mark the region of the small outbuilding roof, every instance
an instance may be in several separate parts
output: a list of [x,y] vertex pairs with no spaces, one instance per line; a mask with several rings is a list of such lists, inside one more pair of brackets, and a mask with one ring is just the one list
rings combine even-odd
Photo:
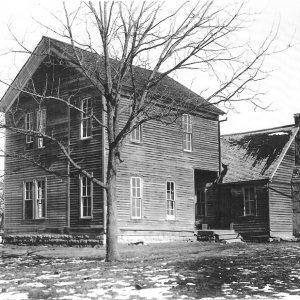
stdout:
[[268,179],[272,180],[272,179],[294,139],[299,129],[296,125],[290,125],[268,129],[243,133],[231,134],[221,136],[221,143],[222,163],[227,165],[227,172],[223,179],[223,183],[232,183]]

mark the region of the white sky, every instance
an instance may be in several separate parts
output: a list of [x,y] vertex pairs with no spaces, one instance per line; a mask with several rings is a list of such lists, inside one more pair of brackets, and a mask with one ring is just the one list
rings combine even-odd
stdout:
[[[265,68],[274,70],[266,80],[260,86],[261,91],[266,93],[261,99],[264,105],[272,104],[268,111],[262,110],[254,111],[253,106],[243,103],[235,107],[239,112],[228,112],[227,121],[222,123],[222,133],[228,133],[246,131],[291,124],[293,120],[293,113],[300,113],[300,12],[300,0],[249,0],[245,1],[246,11],[253,12],[260,12],[251,28],[244,34],[243,38],[256,42],[263,39],[269,32],[273,24],[281,23],[276,44],[279,50],[292,43],[292,47],[282,53],[271,56],[266,62]],[[31,0],[6,0],[0,2],[0,35],[1,39],[0,50],[0,73],[1,79],[12,79],[24,62],[24,56],[3,55],[11,49],[17,49],[7,28],[9,24],[12,31],[19,38],[23,38],[27,46],[32,50],[42,36],[51,34],[40,27],[33,18],[51,26],[57,26],[48,11],[53,11],[56,15],[62,7],[60,0],[47,1]],[[192,89],[198,92],[204,89],[197,75],[197,71],[189,71],[188,76],[178,77],[177,80],[190,87],[192,82]],[[68,6],[78,4],[78,0],[66,1]],[[6,88],[0,85],[0,97],[2,96]],[[165,0],[168,5],[173,4],[175,0]],[[227,3],[224,0],[219,3]],[[177,0],[178,4],[182,1]]]

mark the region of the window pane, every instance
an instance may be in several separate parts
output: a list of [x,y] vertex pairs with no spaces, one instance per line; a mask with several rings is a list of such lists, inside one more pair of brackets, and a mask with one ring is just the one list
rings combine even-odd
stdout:
[[25,200],[25,219],[33,219],[33,200]]

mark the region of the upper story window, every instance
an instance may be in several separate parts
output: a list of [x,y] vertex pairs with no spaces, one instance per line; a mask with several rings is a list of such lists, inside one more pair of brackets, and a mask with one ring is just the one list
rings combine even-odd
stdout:
[[[25,114],[25,130],[29,131],[33,131],[34,130],[33,123],[33,112],[29,112]],[[28,134],[26,134],[26,144],[31,144],[33,146],[34,139],[32,135]]]
[[192,151],[192,116],[188,114],[184,114],[182,117],[183,138],[183,150],[186,151]]
[[92,102],[90,98],[86,99],[82,99],[81,102],[81,139],[83,139],[90,138],[92,135]]
[[143,195],[142,186],[142,179],[139,177],[131,177],[131,218],[134,219],[141,219],[142,215],[142,193]]
[[175,182],[169,181],[167,181],[166,192],[167,210],[167,219],[171,220],[175,219]]
[[244,187],[243,191],[244,197],[244,216],[256,215],[256,192],[255,187]]
[[93,185],[90,179],[84,176],[80,176],[80,217],[83,218],[92,218],[93,196],[92,198],[92,195]]
[[[41,134],[45,134],[46,130],[46,109],[39,109],[36,113],[36,123],[37,131],[41,133]],[[38,137],[37,142],[37,147],[40,148],[44,147],[44,138],[42,137]]]
[[24,219],[42,219],[46,217],[46,183],[45,179],[38,179],[40,180],[36,180],[26,181],[24,184]]
[[138,127],[134,129],[131,133],[131,140],[132,142],[141,143],[142,141],[142,125],[138,125]]

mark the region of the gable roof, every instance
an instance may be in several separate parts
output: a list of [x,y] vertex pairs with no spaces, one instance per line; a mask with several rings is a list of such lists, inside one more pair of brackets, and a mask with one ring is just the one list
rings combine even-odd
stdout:
[[[48,55],[53,55],[61,59],[65,59],[76,66],[76,62],[73,49],[71,45],[48,37],[43,37],[33,52],[3,96],[0,102],[0,110],[6,112],[11,106],[21,91],[26,85],[28,81],[46,57]],[[154,94],[164,95],[176,101],[181,101],[181,99],[191,99],[191,103],[195,98],[201,107],[201,110],[209,112],[219,116],[225,113],[215,106],[211,104],[203,98],[180,83],[168,76],[167,75],[153,91]],[[97,74],[92,75],[104,78],[104,61],[103,57],[99,55],[80,48],[76,48],[77,55],[81,57],[86,70],[95,73],[95,66],[97,66]],[[136,85],[141,86],[146,83],[151,72],[151,70],[135,67],[134,69],[137,80]],[[129,78],[125,84],[130,89],[131,84]],[[113,59],[111,63],[117,65],[119,62]]]
[[290,125],[251,132],[225,135],[221,136],[221,147],[222,163],[228,166],[227,172],[223,179],[223,183],[229,183],[268,179],[271,180],[275,174],[291,144],[292,144],[299,129],[296,125]]

